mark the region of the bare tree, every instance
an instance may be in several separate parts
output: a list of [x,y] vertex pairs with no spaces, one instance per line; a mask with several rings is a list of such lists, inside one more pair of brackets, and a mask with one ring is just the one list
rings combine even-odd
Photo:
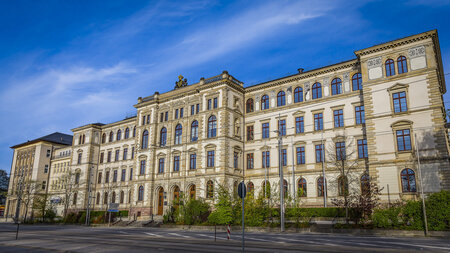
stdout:
[[21,192],[19,193],[18,198],[23,204],[25,208],[24,222],[25,221],[27,220],[28,212],[29,208],[30,210],[30,206],[38,189],[40,189],[41,185],[41,184],[33,180],[27,180],[21,188],[22,188]]
[[81,172],[77,172],[75,173],[71,170],[69,169],[65,174],[60,177],[61,182],[63,183],[62,189],[62,193],[63,197],[62,201],[64,205],[63,217],[65,218],[67,215],[70,205],[70,201],[74,199],[73,198],[75,194],[84,183],[81,182]]
[[348,224],[349,216],[349,207],[351,206],[349,186],[355,181],[359,179],[353,175],[359,168],[356,149],[354,147],[354,143],[353,139],[348,138],[345,134],[336,137],[334,143],[327,146],[327,170],[337,172],[337,177],[335,182],[337,186],[339,195],[343,198],[332,199],[334,204],[345,208],[346,216],[346,221]]

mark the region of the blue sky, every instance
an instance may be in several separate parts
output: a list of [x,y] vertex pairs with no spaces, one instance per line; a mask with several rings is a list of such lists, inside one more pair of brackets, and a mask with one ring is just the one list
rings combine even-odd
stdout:
[[[133,107],[138,97],[171,90],[179,74],[183,74],[190,83],[196,83],[202,77],[210,77],[227,70],[247,86],[294,73],[301,67],[307,70],[354,58],[354,51],[384,42],[438,28],[445,73],[450,73],[450,0],[378,1],[318,1],[290,1],[286,0],[268,1],[119,1],[60,1],[56,0],[30,1],[0,1],[0,132],[0,169],[10,170],[12,154],[10,146],[57,131],[70,134],[72,128],[94,122],[107,123],[122,119],[135,111]],[[446,94],[443,100],[450,101],[450,95]]]

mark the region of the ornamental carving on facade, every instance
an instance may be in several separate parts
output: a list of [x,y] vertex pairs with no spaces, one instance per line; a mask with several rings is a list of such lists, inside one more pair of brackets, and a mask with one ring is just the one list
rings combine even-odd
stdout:
[[174,88],[175,89],[176,89],[187,86],[187,80],[185,77],[184,80],[182,75],[179,75],[178,78],[179,80],[174,83],[176,84]]

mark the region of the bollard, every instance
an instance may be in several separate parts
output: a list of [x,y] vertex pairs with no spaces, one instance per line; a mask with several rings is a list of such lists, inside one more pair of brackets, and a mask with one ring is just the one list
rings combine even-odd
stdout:
[[227,239],[230,240],[231,235],[231,231],[230,226],[228,223],[227,230]]

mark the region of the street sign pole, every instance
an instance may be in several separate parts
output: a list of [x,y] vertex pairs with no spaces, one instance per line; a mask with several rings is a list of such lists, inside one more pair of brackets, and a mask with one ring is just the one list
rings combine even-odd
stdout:
[[242,181],[238,186],[238,194],[239,196],[242,200],[242,252],[246,251],[245,250],[245,228],[244,217],[245,219],[244,212],[244,204],[245,204],[244,200],[246,196],[247,191],[246,188],[244,181]]

